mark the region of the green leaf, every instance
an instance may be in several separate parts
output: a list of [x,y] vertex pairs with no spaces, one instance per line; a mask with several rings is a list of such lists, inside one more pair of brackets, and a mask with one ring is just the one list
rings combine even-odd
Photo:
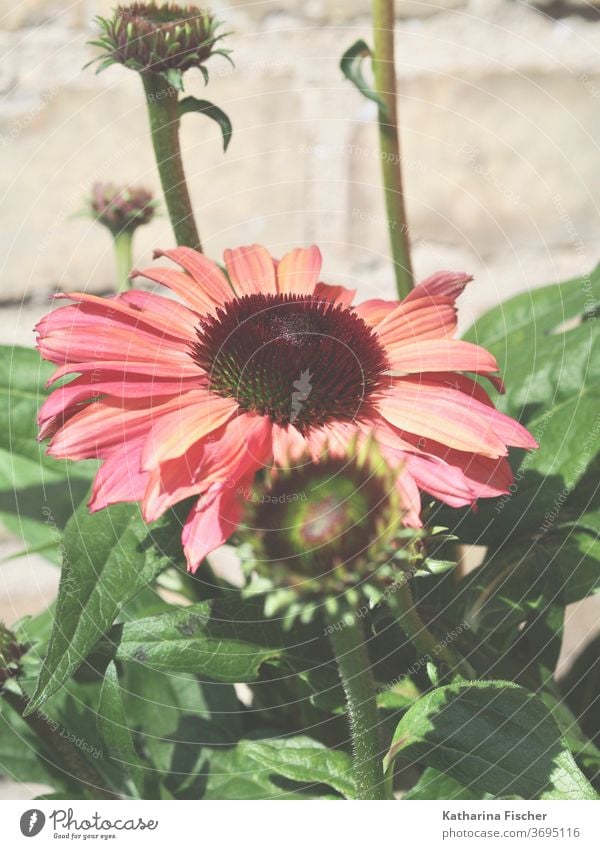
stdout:
[[257,740],[247,740],[240,743],[240,749],[264,768],[291,780],[304,783],[327,784],[349,799],[354,798],[356,792],[352,776],[352,764],[350,756],[344,752],[326,748],[323,744],[304,736],[279,739]]
[[144,798],[143,790],[144,782],[144,767],[136,752],[125,712],[115,664],[111,663],[107,668],[101,692],[98,708],[98,730],[108,750],[108,755],[126,775],[130,779],[137,798]]
[[428,767],[414,786],[403,796],[403,800],[442,800],[446,801],[471,800],[475,797],[472,791],[450,776],[440,772],[434,768]]
[[600,431],[597,414],[600,398],[600,354],[596,321],[580,321],[588,308],[600,299],[600,272],[597,268],[589,278],[575,279],[559,285],[551,285],[513,298],[489,311],[472,326],[464,337],[489,349],[497,357],[506,385],[506,394],[495,399],[499,409],[521,420],[539,441],[540,449],[523,456],[523,452],[511,451],[515,480],[511,493],[498,499],[481,499],[477,512],[442,510],[437,518],[454,529],[464,542],[499,546],[523,536],[535,537],[590,510],[590,500],[597,491],[597,476],[594,472],[594,464],[600,448]]
[[367,82],[363,74],[362,64],[364,59],[372,57],[371,50],[364,40],[359,39],[345,51],[340,62],[340,67],[344,75],[349,81],[353,83],[363,96],[377,103],[383,118],[387,117],[387,108],[384,102]]
[[215,750],[209,753],[199,777],[205,779],[205,788],[201,797],[206,800],[291,800],[337,798],[333,793],[329,797],[321,792],[317,793],[309,786],[293,782],[288,779],[271,774],[249,755],[244,742],[232,749],[224,751]]
[[527,799],[597,799],[595,791],[577,766],[561,735],[557,724],[540,698],[509,682],[490,681],[473,683],[456,683],[431,691],[411,707],[398,724],[386,762],[387,770],[399,754],[442,772],[477,793],[488,792],[497,797],[517,795]]
[[216,122],[219,126],[221,130],[223,138],[223,148],[225,152],[231,140],[233,129],[231,121],[224,111],[214,104],[206,100],[201,100],[192,96],[188,96],[181,100],[178,106],[180,116],[189,112],[195,112],[205,115]]
[[168,514],[150,528],[142,521],[137,505],[119,504],[91,516],[83,504],[67,524],[64,536],[64,558],[54,623],[45,658],[30,709],[36,709],[65,683],[106,631],[110,628],[123,605],[148,584],[180,554],[178,523]]
[[114,656],[119,660],[143,664],[145,668],[174,672],[191,672],[223,682],[237,683],[255,680],[262,664],[281,657],[283,653],[282,635],[277,624],[264,618],[260,605],[233,598],[217,599],[188,606],[165,614],[140,619],[117,626],[109,636],[109,650],[116,645]]

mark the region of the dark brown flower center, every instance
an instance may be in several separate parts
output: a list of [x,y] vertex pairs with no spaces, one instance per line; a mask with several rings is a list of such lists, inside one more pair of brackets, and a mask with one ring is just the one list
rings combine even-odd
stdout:
[[198,342],[193,345],[193,357],[209,376],[211,389],[219,394],[235,398],[243,409],[267,415],[280,424],[292,423],[302,432],[312,426],[335,420],[351,420],[356,417],[365,399],[385,382],[384,371],[389,367],[385,352],[374,331],[350,309],[313,296],[255,294],[233,300],[218,310],[216,316],[205,319],[197,328]]

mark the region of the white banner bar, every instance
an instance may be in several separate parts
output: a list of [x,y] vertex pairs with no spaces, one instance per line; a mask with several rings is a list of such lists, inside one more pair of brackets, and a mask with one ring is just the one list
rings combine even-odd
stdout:
[[0,802],[0,846],[4,849],[23,846],[40,847],[66,845],[67,841],[84,845],[112,845],[120,847],[170,847],[168,841],[179,841],[179,846],[204,847],[215,843],[224,849],[318,849],[329,846],[340,846],[344,849],[372,849],[379,840],[387,847],[456,847],[511,846],[574,847],[578,849],[596,849],[600,843],[598,826],[599,802],[448,802],[426,801],[404,802],[379,802],[155,801],[10,801]]

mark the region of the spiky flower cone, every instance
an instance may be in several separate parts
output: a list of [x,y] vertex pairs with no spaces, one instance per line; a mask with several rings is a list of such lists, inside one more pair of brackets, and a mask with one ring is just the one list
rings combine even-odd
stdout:
[[162,74],[174,85],[180,89],[182,73],[191,68],[199,68],[206,79],[207,73],[204,64],[212,54],[217,53],[227,56],[228,51],[215,46],[225,34],[216,34],[221,25],[210,12],[194,6],[180,6],[176,4],[135,3],[116,8],[111,18],[96,18],[101,30],[101,37],[91,43],[102,48],[104,52],[98,59],[101,63],[98,71],[117,62],[135,71]]

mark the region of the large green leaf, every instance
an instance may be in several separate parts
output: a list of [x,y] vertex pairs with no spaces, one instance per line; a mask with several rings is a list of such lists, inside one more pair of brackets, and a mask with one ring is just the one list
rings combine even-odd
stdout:
[[103,634],[108,631],[123,605],[148,584],[167,566],[181,557],[178,523],[170,513],[151,527],[143,523],[137,505],[119,504],[91,516],[83,504],[68,522],[64,536],[64,558],[54,623],[45,659],[30,710],[38,707],[63,684],[78,667]]
[[213,600],[192,605],[160,615],[140,619],[118,626],[111,632],[108,648],[118,660],[140,663],[147,668],[164,671],[193,673],[222,682],[242,682],[255,680],[262,664],[281,657],[284,652],[283,634],[275,622],[264,618],[261,605],[234,598]]
[[540,448],[524,457],[522,452],[512,452],[511,459],[515,473],[515,490],[503,498],[480,501],[477,512],[443,510],[438,520],[452,527],[463,542],[498,545],[524,535],[532,537],[548,531],[558,524],[590,510],[593,502],[597,505],[598,475],[590,477],[600,446],[600,429],[597,416],[600,400],[600,354],[598,342],[597,321],[580,321],[593,303],[600,301],[600,272],[597,268],[589,279],[577,279],[520,295],[491,310],[476,322],[464,337],[491,350],[497,358],[506,384],[506,394],[496,399],[498,408],[522,421],[538,440]]
[[329,785],[347,798],[354,798],[356,790],[352,777],[352,764],[350,756],[344,752],[327,748],[320,743],[306,736],[299,736],[280,739],[256,740],[248,740],[240,742],[240,748],[266,770],[297,782]]
[[[144,766],[135,750],[132,733],[129,727],[125,711],[116,669],[112,662],[106,670],[98,708],[98,730],[107,749],[106,753],[107,757],[116,762],[119,769],[129,779],[134,795],[138,798],[144,798],[143,790],[144,786]],[[126,781],[125,787],[129,789]]]
[[412,706],[399,722],[386,760],[388,769],[399,754],[418,761],[448,775],[480,795],[487,791],[497,797],[517,795],[527,799],[596,799],[595,792],[576,764],[561,736],[558,726],[540,698],[511,683],[498,681],[471,683],[455,683],[432,691]]
[[98,464],[93,461],[77,463],[54,459],[46,455],[44,446],[37,441],[37,412],[48,394],[45,384],[55,367],[42,361],[38,353],[30,348],[0,346],[0,456],[0,520],[9,531],[23,538],[28,549],[41,552],[49,559],[59,563],[60,531],[86,492],[90,476],[94,474]]

